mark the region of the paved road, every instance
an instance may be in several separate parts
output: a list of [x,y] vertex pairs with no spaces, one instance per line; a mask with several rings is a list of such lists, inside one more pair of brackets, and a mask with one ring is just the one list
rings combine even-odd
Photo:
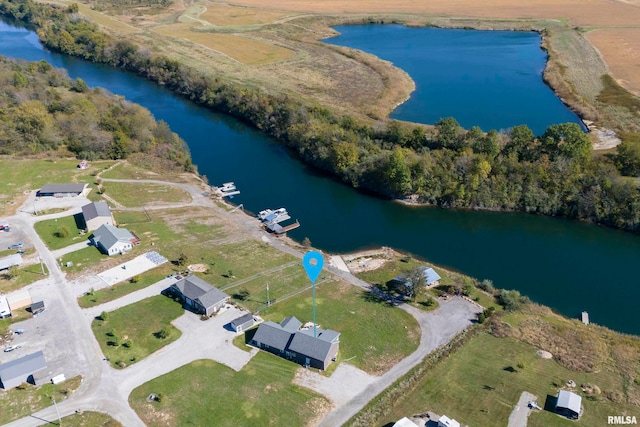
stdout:
[[509,417],[508,422],[508,427],[526,427],[527,425],[528,417],[531,412],[531,408],[529,408],[528,403],[532,401],[536,401],[537,397],[531,393],[524,391],[521,395],[518,402],[512,411]]

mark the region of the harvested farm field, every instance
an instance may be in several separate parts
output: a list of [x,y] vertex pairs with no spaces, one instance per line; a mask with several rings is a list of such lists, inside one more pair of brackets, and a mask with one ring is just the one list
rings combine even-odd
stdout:
[[640,28],[608,28],[604,29],[599,29],[588,32],[586,36],[593,46],[597,49],[608,66],[610,72],[620,85],[636,95],[640,97]]

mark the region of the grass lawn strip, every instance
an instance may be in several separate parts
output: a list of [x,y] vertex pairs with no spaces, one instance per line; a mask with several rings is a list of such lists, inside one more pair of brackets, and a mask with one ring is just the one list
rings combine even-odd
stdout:
[[89,234],[81,234],[81,229],[78,225],[77,219],[82,221],[82,214],[77,214],[59,218],[42,221],[35,223],[34,227],[39,236],[45,243],[49,249],[54,250],[62,248],[88,239]]
[[[46,265],[42,263],[42,268],[39,263],[37,264],[33,264],[20,267],[17,270],[17,276],[8,280],[4,274],[0,274],[0,292],[7,293],[20,289],[32,283],[45,278],[48,276],[48,270]],[[42,270],[44,267],[44,276]]]
[[37,387],[27,384],[23,390],[16,388],[0,393],[0,424],[4,425],[12,421],[28,416],[53,404],[52,397],[59,403],[70,397],[73,393],[81,384],[81,377],[77,376],[66,380],[65,382],[55,385],[47,383]]
[[152,270],[139,275],[138,280],[128,280],[114,285],[110,287],[91,292],[78,298],[78,303],[81,308],[87,308],[103,304],[115,300],[131,293],[147,287],[163,279],[167,276],[173,273],[171,266],[165,264]]
[[[298,365],[264,352],[258,352],[239,373],[225,366],[209,360],[196,361],[155,379],[135,389],[129,397],[129,403],[148,426],[179,425],[204,425],[220,427],[250,426],[302,426],[311,424],[328,411],[330,404],[325,398],[311,391],[292,384]],[[147,402],[147,397],[153,393],[160,397],[160,401]]]
[[127,207],[142,207],[160,203],[187,203],[192,201],[190,194],[183,189],[169,185],[145,183],[102,182],[103,188],[105,193],[116,201]]
[[88,426],[93,427],[120,427],[123,425],[106,414],[98,412],[86,411],[82,411],[82,412],[64,417],[61,419],[65,422],[62,424],[66,427],[84,427]]
[[[107,320],[95,319],[92,323],[92,329],[99,343],[104,354],[115,368],[121,368],[143,359],[150,354],[178,339],[182,333],[169,322],[184,314],[184,310],[180,304],[165,296],[158,295],[108,313]],[[166,331],[166,336],[162,337],[161,331]]]

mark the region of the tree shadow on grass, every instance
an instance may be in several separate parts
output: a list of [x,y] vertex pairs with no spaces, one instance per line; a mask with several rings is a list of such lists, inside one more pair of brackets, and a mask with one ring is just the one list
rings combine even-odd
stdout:
[[378,304],[391,306],[395,306],[399,304],[399,301],[387,294],[379,294],[369,291],[363,290],[360,295],[362,299],[363,299],[367,302]]

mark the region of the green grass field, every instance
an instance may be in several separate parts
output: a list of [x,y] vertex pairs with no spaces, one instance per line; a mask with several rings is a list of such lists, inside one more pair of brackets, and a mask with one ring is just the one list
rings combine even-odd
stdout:
[[[20,289],[32,283],[45,278],[48,276],[48,270],[45,264],[41,265],[39,264],[33,264],[17,268],[16,272],[17,276],[13,278],[9,279],[3,274],[0,274],[0,292],[5,293]],[[44,275],[42,272],[44,268]]]
[[[311,391],[291,384],[299,365],[260,351],[239,373],[212,360],[199,360],[153,380],[135,389],[129,397],[129,403],[148,426],[189,425],[225,427],[248,426],[305,426],[328,409],[329,403],[325,398]],[[147,402],[147,397],[152,393],[161,396],[161,402]]]
[[37,222],[34,227],[40,238],[44,241],[48,248],[53,250],[62,248],[72,244],[87,240],[89,234],[80,234],[83,223],[82,214],[77,214],[64,217]]
[[170,265],[165,264],[154,269],[144,273],[139,276],[140,280],[133,282],[129,280],[84,295],[78,298],[78,303],[80,307],[87,308],[102,304],[119,298],[128,294],[147,287],[161,280],[168,275],[172,274],[173,271]]
[[75,390],[81,385],[81,377],[77,376],[66,380],[65,382],[55,385],[47,383],[37,387],[36,386],[28,385],[22,390],[16,388],[9,390],[3,392],[0,401],[0,424],[4,425],[12,421],[25,417],[27,417],[36,412],[52,405],[52,396],[59,403],[70,397]]
[[62,418],[63,422],[62,424],[66,427],[84,427],[88,426],[95,427],[121,427],[122,425],[108,415],[100,412],[83,411],[83,412],[67,416]]
[[[398,419],[404,416],[431,411],[454,418],[462,424],[487,427],[505,427],[510,413],[523,391],[531,392],[538,397],[538,403],[543,407],[548,395],[556,397],[559,386],[564,386],[568,380],[573,380],[578,384],[597,384],[604,392],[623,387],[621,377],[611,368],[592,374],[569,371],[553,360],[542,359],[536,353],[536,347],[508,338],[498,338],[482,332],[454,354],[444,360],[422,379],[414,390],[397,403],[392,414],[385,417],[380,424]],[[638,413],[638,407],[626,404],[616,404],[601,395],[589,397],[578,388],[574,390],[583,396],[584,415],[578,423],[567,420],[547,411],[534,411],[529,418],[528,427],[556,427],[577,425],[595,427],[606,425],[607,415]]]
[[[378,374],[386,371],[417,348],[420,337],[420,329],[413,317],[399,308],[390,306],[384,302],[376,299],[373,295],[352,285],[332,281],[321,285],[316,290],[317,322],[320,327],[336,330],[341,333],[338,362],[347,360],[352,364],[369,373]],[[313,321],[311,291],[307,291],[291,299],[277,302],[260,313],[265,319],[280,322],[285,317],[294,315],[304,323]]]
[[[108,313],[107,320],[95,319],[92,323],[92,329],[99,343],[103,353],[114,367],[121,368],[143,359],[152,353],[178,339],[182,333],[169,323],[184,313],[184,311],[180,304],[165,296],[158,295]],[[158,333],[163,330],[168,334],[165,338],[160,337]],[[128,348],[125,344],[128,340],[131,344]]]
[[[86,248],[66,254],[62,256],[63,272],[79,273],[84,271],[89,268],[98,266],[101,263],[105,263],[109,261],[109,256],[102,254],[94,245]],[[112,257],[117,259],[122,262],[124,258],[118,257]],[[66,266],[70,261],[73,265],[69,267]]]
[[150,205],[156,203],[189,203],[192,199],[190,194],[183,189],[168,185],[144,183],[103,182],[103,186],[105,194],[126,207],[141,207]]

